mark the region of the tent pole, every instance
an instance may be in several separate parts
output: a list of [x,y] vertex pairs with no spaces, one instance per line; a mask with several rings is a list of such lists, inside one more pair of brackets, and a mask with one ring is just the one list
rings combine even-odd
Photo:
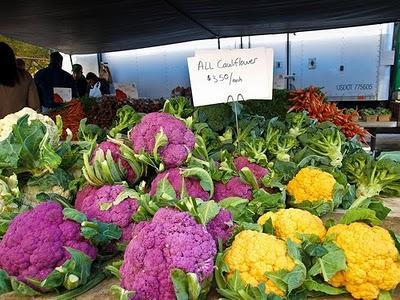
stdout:
[[290,87],[290,52],[290,35],[288,32],[286,35],[286,80],[287,88],[289,91]]
[[100,74],[100,69],[102,61],[102,53],[97,53],[97,57],[98,69],[98,74]]

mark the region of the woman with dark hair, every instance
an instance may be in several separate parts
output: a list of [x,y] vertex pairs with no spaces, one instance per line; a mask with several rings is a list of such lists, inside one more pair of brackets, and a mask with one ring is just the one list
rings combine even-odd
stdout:
[[99,78],[97,75],[91,72],[90,72],[86,74],[86,79],[88,83],[89,91],[88,93],[90,97],[90,89],[96,88],[97,85],[102,95],[110,94],[110,86],[108,82],[104,79]]
[[18,111],[24,107],[28,106],[34,109],[39,109],[40,104],[37,90],[32,77],[28,72],[20,70],[17,68],[15,55],[11,47],[4,42],[0,42],[0,118],[2,118],[8,114]]

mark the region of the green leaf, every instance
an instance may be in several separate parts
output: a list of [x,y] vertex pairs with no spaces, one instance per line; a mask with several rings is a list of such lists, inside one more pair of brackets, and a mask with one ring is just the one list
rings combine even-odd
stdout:
[[294,289],[295,289],[301,286],[306,278],[306,274],[307,272],[305,266],[301,263],[300,263],[295,266],[295,268],[286,275],[285,280],[287,284],[287,291],[289,295]]
[[238,233],[244,230],[251,230],[259,232],[262,232],[262,226],[258,224],[246,222],[238,222],[237,225],[234,230],[235,235],[234,233],[232,236],[234,236]]
[[177,300],[189,300],[188,287],[188,280],[185,272],[180,269],[173,269],[170,274],[173,284]]
[[62,265],[56,268],[40,283],[40,287],[48,290],[52,290],[57,288],[63,285],[67,290],[71,290],[81,285],[86,284],[90,276],[90,271],[92,263],[92,259],[84,253],[78,250],[72,248],[66,247],[66,250],[71,254],[71,258]]
[[286,281],[286,277],[289,273],[289,271],[287,270],[281,269],[281,270],[274,272],[269,272],[265,273],[265,276],[273,282],[280,290],[287,291],[288,287],[288,285]]
[[245,284],[242,280],[240,276],[240,272],[237,270],[235,270],[233,274],[228,280],[228,284],[231,289],[235,291],[237,291],[245,288]]
[[156,135],[155,138],[155,144],[153,150],[153,156],[156,162],[158,163],[160,160],[159,155],[158,153],[159,149],[168,144],[168,139],[166,135],[164,134],[162,126],[160,130]]
[[263,228],[263,233],[269,234],[273,235],[274,233],[274,228],[272,223],[272,219],[270,218],[264,223]]
[[11,292],[12,290],[11,282],[9,277],[7,273],[4,270],[0,269],[0,295],[6,293]]
[[105,246],[111,242],[116,241],[120,239],[122,235],[122,232],[118,225],[108,223],[104,223],[96,220],[91,221],[93,222],[86,221],[82,222],[81,227],[81,235],[85,238],[91,241],[94,245],[98,246]]
[[195,300],[199,299],[202,289],[197,277],[197,275],[193,273],[188,273],[186,274],[188,285],[188,289],[189,299],[191,300]]
[[58,194],[54,193],[40,193],[36,195],[36,200],[42,201],[47,201],[51,200],[58,203],[65,208],[72,208],[72,206],[69,200]]
[[306,277],[307,272],[306,268],[302,262],[301,260],[302,258],[299,246],[295,243],[289,239],[287,242],[288,253],[291,258],[293,259],[296,264],[295,268],[292,271],[288,272],[285,278],[285,281],[287,285],[288,294],[289,294],[295,289],[301,286],[303,283]]
[[[228,197],[230,198],[226,198],[219,202],[218,203],[221,207],[226,209],[230,211],[234,220],[240,220],[240,218],[247,210],[247,206],[249,202],[249,200],[248,199],[244,199],[237,197]],[[250,222],[252,220],[250,219],[246,220],[242,220]]]
[[227,286],[227,281],[225,275],[225,274],[229,272],[229,268],[225,262],[224,259],[224,254],[221,252],[219,252],[216,257],[215,268],[216,268],[215,273],[215,279],[218,288],[225,289]]
[[113,123],[113,128],[110,129],[109,134],[113,137],[114,137],[119,133],[123,131],[125,132],[139,122],[141,118],[140,114],[136,113],[132,106],[128,105],[124,105],[124,106],[118,109],[116,113],[117,121]]
[[243,300],[243,299],[236,291],[232,291],[228,289],[217,289],[218,294],[222,296],[223,297],[225,297],[221,299],[238,300]]
[[26,284],[16,279],[15,277],[11,277],[11,284],[13,291],[17,291],[16,292],[25,296],[37,296],[41,295],[40,293],[30,287]]
[[349,209],[354,201],[356,197],[356,186],[354,185],[350,185],[348,184],[345,189],[342,199],[341,207],[344,209]]
[[204,204],[204,202],[203,201],[199,199],[197,200],[191,197],[185,197],[174,203],[180,210],[188,212],[195,218],[198,223],[202,223],[199,214],[197,210],[198,206]]
[[354,222],[361,221],[365,222],[372,225],[379,225],[383,222],[378,218],[377,219],[376,213],[372,209],[366,208],[361,208],[360,207],[356,208],[348,209],[344,215],[343,215],[339,221],[339,223],[344,224],[350,224]]
[[324,222],[326,223],[324,224],[327,229],[328,229],[333,226],[336,225],[336,221],[333,219],[328,219]]
[[197,210],[201,223],[205,225],[215,217],[217,216],[220,210],[220,206],[213,200],[212,200],[201,203],[198,207]]
[[266,211],[274,210],[279,208],[283,208],[285,205],[285,193],[277,193],[271,194],[267,192],[262,189],[258,189],[253,194],[253,200],[249,202],[248,209],[254,213],[254,214],[259,216],[263,215]]
[[311,234],[312,235],[303,235],[301,236],[302,240],[302,244],[301,245],[306,254],[307,254],[312,257],[321,257],[329,252],[324,248],[319,237]]
[[289,256],[293,259],[299,261],[301,261],[301,255],[300,250],[297,244],[292,241],[293,240],[288,239],[286,243],[287,244],[288,252]]
[[[54,170],[58,167],[59,167],[62,161],[60,156],[58,155],[53,147],[50,143],[49,138],[49,133],[50,132],[46,131],[45,135],[39,145],[39,164],[38,168],[43,169],[43,172],[48,171],[52,172]],[[34,171],[33,174],[35,174]]]
[[389,230],[389,232],[391,236],[392,237],[396,247],[399,252],[400,252],[400,236],[391,230]]
[[118,285],[112,285],[110,289],[112,294],[116,296],[118,300],[128,300],[132,299],[135,294],[135,292],[129,291],[122,288]]
[[118,268],[112,264],[111,265],[107,265],[105,268],[105,270],[109,272],[118,279],[120,279],[120,273],[119,268]]
[[63,211],[64,218],[67,219],[72,220],[80,224],[85,221],[87,221],[87,218],[85,214],[76,210],[77,209],[69,208],[64,208]]
[[168,178],[168,176],[166,176],[163,178],[158,182],[156,192],[155,197],[158,198],[165,200],[169,200],[176,199],[176,193],[173,187],[169,181]]
[[251,186],[253,190],[257,190],[258,189],[258,185],[257,180],[254,175],[248,167],[245,167],[241,169],[239,173],[240,177],[242,180],[243,181]]
[[61,164],[61,157],[59,157],[50,144],[49,139],[50,139],[49,134],[44,124],[38,120],[32,120],[29,125],[28,118],[30,116],[26,115],[18,120],[17,124],[13,125],[12,142],[14,144],[18,144],[20,147],[18,166],[18,173],[29,172],[34,175],[42,175],[42,174],[55,169]]
[[293,207],[306,210],[317,216],[322,216],[329,213],[333,211],[334,207],[334,205],[333,201],[323,201],[325,200],[317,201],[304,201],[300,203],[295,203],[292,198],[289,204]]
[[121,192],[118,195],[112,203],[113,206],[116,206],[123,202],[125,200],[129,198],[135,199],[139,199],[140,198],[140,194],[133,189],[126,188]]
[[18,165],[19,157],[22,147],[18,143],[14,142],[11,141],[11,137],[9,135],[9,137],[1,141],[0,142],[0,169],[16,169]]
[[[74,262],[74,267],[73,271],[69,275],[64,282],[64,287],[67,289],[73,289],[80,285],[86,284],[90,276],[90,272],[92,263],[92,259],[89,256],[82,252],[72,248],[66,247],[67,251],[71,254],[71,258]],[[74,275],[78,279],[77,283],[75,278],[74,280]]]
[[62,286],[64,282],[65,274],[62,272],[58,271],[58,269],[62,269],[62,266],[58,267],[60,268],[54,270],[41,282],[40,286],[45,289],[50,290],[52,290]]
[[393,299],[389,291],[381,291],[379,294],[378,299],[376,300],[391,300]]
[[304,282],[304,287],[309,291],[319,292],[323,293],[327,295],[339,295],[347,293],[347,291],[339,288],[333,287],[325,283],[320,283],[314,280],[310,279],[306,279]]
[[377,219],[383,220],[387,217],[391,210],[390,208],[384,206],[382,201],[377,200],[377,201],[372,200],[370,204],[369,203],[368,208],[374,211],[375,211]]
[[120,162],[116,162],[113,158],[110,150],[107,150],[105,154],[102,149],[98,149],[94,154],[94,159],[90,160],[89,157],[90,153],[87,152],[83,154],[83,174],[89,184],[96,186],[101,186],[105,184],[110,184],[121,183],[126,177],[126,170],[122,166]]
[[181,174],[185,177],[195,177],[200,180],[200,184],[203,189],[208,192],[209,192],[210,198],[211,199],[214,193],[214,184],[212,179],[209,173],[205,170],[201,168],[188,168],[190,169],[185,169]]
[[321,274],[325,281],[329,281],[337,272],[347,269],[346,262],[346,258],[343,250],[337,246],[334,242],[327,242],[323,244],[324,248],[328,251],[328,253],[316,259],[316,261],[309,271],[310,276],[315,276]]

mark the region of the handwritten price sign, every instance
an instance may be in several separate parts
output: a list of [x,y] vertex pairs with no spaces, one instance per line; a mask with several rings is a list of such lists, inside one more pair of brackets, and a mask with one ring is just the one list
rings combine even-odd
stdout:
[[226,102],[229,96],[232,96],[235,100],[240,93],[245,100],[252,99],[261,99],[268,100],[272,99],[273,73],[273,50],[264,48],[255,48],[253,49],[213,50],[207,50],[197,51],[194,57],[188,58],[188,62],[192,92],[194,105],[199,106]]

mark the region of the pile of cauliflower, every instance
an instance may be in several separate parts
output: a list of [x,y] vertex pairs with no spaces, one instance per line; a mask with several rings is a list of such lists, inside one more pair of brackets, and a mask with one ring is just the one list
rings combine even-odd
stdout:
[[[348,210],[342,220],[325,222],[320,216],[330,213],[341,204],[342,198],[354,187],[340,179],[340,170],[329,167],[305,166],[300,168],[289,160],[268,162],[270,158],[261,147],[251,149],[266,160],[257,160],[245,151],[223,150],[209,155],[204,139],[198,134],[205,124],[194,121],[192,117],[185,119],[181,103],[176,107],[169,103],[172,114],[164,112],[149,113],[122,134],[113,134],[113,138],[81,140],[76,146],[79,158],[74,165],[82,169],[82,175],[73,177],[62,163],[43,174],[3,173],[0,167],[0,233],[4,235],[0,242],[0,285],[5,292],[13,290],[29,296],[56,291],[74,290],[68,297],[73,298],[86,288],[113,274],[118,276],[119,284],[111,289],[122,299],[147,300],[206,299],[210,293],[218,293],[221,298],[235,300],[264,299],[304,299],[317,295],[351,296],[358,300],[390,299],[390,294],[400,282],[399,242],[395,234],[380,226],[380,214],[367,206]],[[0,142],[8,138],[19,118],[29,114],[29,121],[40,120],[45,126],[51,142],[59,155],[67,160],[73,146],[60,147],[58,128],[50,118],[26,108],[0,121]],[[123,258],[119,263],[114,262],[104,270],[104,258]],[[280,183],[272,181],[280,169]],[[379,206],[373,199],[368,204]],[[224,139],[217,135],[213,141]]]
[[[280,296],[284,296],[288,290],[282,289],[270,274],[276,272],[277,276],[282,271],[290,273],[300,261],[289,253],[288,247],[291,241],[299,247],[310,247],[305,241],[311,236],[323,246],[331,241],[344,256],[345,265],[324,282],[336,288],[344,288],[342,294],[347,292],[356,299],[372,300],[394,289],[400,282],[400,267],[399,252],[395,245],[395,241],[387,230],[379,226],[373,226],[360,222],[355,222],[348,224],[338,224],[326,229],[321,219],[304,210],[290,208],[266,213],[258,219],[258,224],[263,225],[270,219],[273,229],[273,233],[265,233],[249,230],[245,230],[236,235],[231,246],[224,252],[224,263],[229,271],[225,275],[228,281],[238,271],[242,281],[252,287],[257,287],[264,284],[266,294],[273,293]],[[329,263],[339,265],[340,255]],[[331,265],[324,267],[335,268]],[[332,251],[331,256],[336,257]],[[311,279],[302,278],[306,281]],[[227,286],[220,286],[221,289]],[[340,294],[336,292],[332,295]]]

